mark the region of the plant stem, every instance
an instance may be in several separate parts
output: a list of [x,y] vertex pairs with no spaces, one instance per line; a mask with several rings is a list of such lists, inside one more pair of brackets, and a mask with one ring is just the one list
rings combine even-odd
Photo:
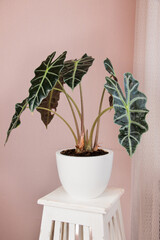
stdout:
[[83,100],[82,89],[81,82],[79,85],[80,90],[80,94],[81,106],[81,132],[84,133],[84,109]]
[[71,103],[69,98],[63,86],[60,81],[59,79],[58,82],[63,90],[64,93],[67,99],[71,109],[75,123],[77,134],[78,142],[80,138],[80,136],[79,129],[77,120],[75,114],[74,110]]
[[76,109],[80,119],[81,119],[81,114],[79,109],[77,105],[73,99],[68,93],[67,95],[68,97],[72,102]]
[[[98,143],[99,129],[100,123],[100,119],[99,117],[97,124],[96,132],[94,145],[93,150],[95,150],[96,151],[98,147]],[[102,94],[100,102],[98,115],[101,113],[102,105],[104,97],[105,92],[105,88],[104,87]]]
[[84,121],[84,110],[83,99],[82,88],[81,83],[79,84],[80,94],[81,108],[81,137],[79,145],[81,146],[79,146],[81,150],[84,148],[84,140],[85,136]]
[[[79,109],[76,103],[70,95],[66,92],[66,93],[68,97],[72,102],[75,107],[80,118],[81,120],[81,114]],[[53,89],[64,93],[64,90],[57,88],[53,88]]]
[[91,130],[88,143],[87,150],[91,151],[92,149],[92,141],[94,129],[96,125],[97,122],[104,113],[112,109],[114,107],[112,106],[110,107],[109,107],[105,109],[98,115],[93,124]]
[[58,116],[68,127],[72,133],[73,136],[75,140],[77,146],[77,141],[78,143],[76,135],[73,130],[69,123],[60,115],[54,111],[43,107],[38,107],[35,109],[39,109],[48,111]]

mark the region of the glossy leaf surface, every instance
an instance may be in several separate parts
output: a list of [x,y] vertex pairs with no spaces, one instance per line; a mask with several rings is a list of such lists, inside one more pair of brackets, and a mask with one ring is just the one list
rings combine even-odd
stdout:
[[[107,58],[104,60],[104,65],[107,72],[112,76],[114,80],[118,81],[115,75],[114,69],[112,64],[110,60]],[[113,106],[113,97],[111,94],[109,97],[109,105],[112,106]]]
[[86,54],[84,54],[81,59],[77,60],[70,60],[65,62],[64,68],[62,72],[63,78],[64,78],[64,82],[72,89],[73,89],[81,82],[82,78],[87,72],[89,68],[92,64],[94,60],[94,59]]
[[[52,110],[54,109],[56,111],[58,104],[59,98],[60,100],[60,95],[61,91],[55,90],[54,88],[53,88],[45,99],[43,99],[40,105],[39,106],[39,107],[46,108]],[[46,127],[46,129],[49,123],[50,123],[54,116],[54,114],[52,112],[41,109],[37,109],[38,113],[39,111],[41,115],[41,120],[42,120]],[[55,86],[56,90],[57,89],[57,88],[61,90],[62,89],[58,81],[57,84]],[[63,79],[61,78],[59,79],[62,85],[63,85]]]
[[28,99],[29,103],[29,107],[31,111],[34,111],[35,108],[40,105],[40,104],[44,98],[46,98],[49,93],[56,84],[59,78],[59,76],[60,72],[63,67],[63,63],[65,59],[66,55],[66,52],[62,53],[58,58],[53,61],[54,55],[55,57],[56,52],[53,52],[52,54],[48,56],[46,60],[42,62],[42,63],[35,71],[35,77],[31,80],[31,84],[32,84],[29,90],[29,97]]
[[132,74],[130,73],[125,73],[124,76],[125,98],[120,87],[118,83],[114,80],[108,77],[106,77],[106,82],[105,87],[108,91],[113,97],[113,106],[115,110],[114,121],[117,124],[121,126],[120,130],[119,139],[120,144],[125,147],[131,157],[134,152],[135,152],[136,148],[140,141],[141,135],[148,130],[148,125],[146,121],[145,120],[146,115],[148,111],[145,106],[146,104],[147,98],[142,92],[138,91],[139,82],[133,78]]
[[7,132],[7,137],[5,143],[7,142],[10,134],[12,130],[16,128],[20,125],[21,121],[20,122],[20,117],[24,110],[25,110],[28,103],[28,99],[26,99],[21,102],[23,103],[17,103],[15,106],[15,114],[13,115],[11,123]]
[[112,75],[115,76],[114,68],[113,67],[111,62],[107,57],[104,61],[104,65],[107,72]]

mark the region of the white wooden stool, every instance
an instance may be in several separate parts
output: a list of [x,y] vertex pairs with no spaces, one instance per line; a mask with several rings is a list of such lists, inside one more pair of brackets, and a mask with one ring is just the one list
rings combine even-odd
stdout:
[[40,234],[39,240],[73,240],[77,239],[84,240],[125,240],[124,230],[122,216],[120,202],[120,197],[123,195],[124,191],[123,189],[111,188],[107,189],[100,197],[95,199],[84,201],[80,200],[76,200],[72,198],[60,187],[51,193],[42,198],[38,200],[38,204],[44,205],[43,209],[43,213]]

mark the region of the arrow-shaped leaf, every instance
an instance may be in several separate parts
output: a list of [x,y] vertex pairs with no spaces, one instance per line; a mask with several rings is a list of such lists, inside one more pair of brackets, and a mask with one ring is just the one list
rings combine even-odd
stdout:
[[[114,69],[111,62],[107,57],[104,61],[104,65],[106,70],[111,76],[111,78],[112,76],[114,80],[118,81],[118,79],[116,78]],[[109,101],[110,106],[113,106],[113,96],[111,95],[110,94]]]
[[107,72],[112,75],[115,76],[114,68],[113,67],[111,62],[107,57],[104,61],[104,65]]
[[72,89],[74,89],[81,81],[84,74],[86,74],[89,68],[92,64],[94,60],[94,59],[86,54],[84,54],[81,59],[77,60],[72,60],[66,61],[64,67],[62,71],[63,79],[64,77],[64,82]]
[[[58,105],[58,103],[60,96],[61,91],[56,90],[53,88],[45,99],[43,99],[40,105],[39,106],[39,107],[46,108],[52,110],[53,108],[56,112],[56,109]],[[41,115],[41,120],[42,120],[46,127],[46,129],[49,123],[50,123],[54,116],[54,114],[53,114],[49,111],[47,111],[43,109],[37,109],[38,113],[39,111]],[[60,84],[59,83],[58,81],[57,84],[56,83],[55,88],[60,90],[62,89]],[[59,80],[63,86],[63,78],[60,78]]]
[[20,122],[20,117],[23,111],[25,110],[28,103],[28,99],[26,99],[21,102],[23,103],[17,103],[15,106],[15,114],[13,115],[11,123],[7,132],[7,137],[5,143],[5,145],[8,140],[10,134],[12,130],[16,128],[20,125],[21,121]]
[[148,130],[148,125],[145,120],[146,115],[148,111],[145,106],[146,104],[147,98],[142,92],[138,91],[138,87],[139,83],[138,81],[134,79],[131,73],[125,73],[124,76],[124,81],[125,91],[126,97],[124,97],[120,87],[118,83],[114,80],[108,77],[106,77],[106,82],[105,87],[108,91],[113,97],[113,106],[115,110],[114,121],[116,124],[121,125],[119,137],[120,144],[125,147],[131,157],[134,152],[135,152],[136,148],[136,147],[140,141],[141,135]]
[[57,52],[53,52],[52,54],[48,56],[46,60],[42,62],[42,63],[35,71],[35,77],[31,80],[31,84],[32,84],[29,90],[29,97],[28,99],[29,103],[29,107],[31,111],[34,111],[35,108],[40,105],[40,104],[44,98],[46,98],[49,93],[56,84],[59,78],[59,74],[61,70],[63,67],[63,63],[65,59],[66,55],[66,52],[62,53],[56,60],[52,61],[56,53]]

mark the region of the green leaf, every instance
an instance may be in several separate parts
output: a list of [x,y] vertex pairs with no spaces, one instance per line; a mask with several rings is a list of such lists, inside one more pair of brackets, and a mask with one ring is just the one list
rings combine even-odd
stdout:
[[[58,103],[60,96],[61,91],[56,90],[53,88],[45,99],[43,99],[43,100],[39,106],[39,107],[46,108],[51,110],[54,109],[56,111],[58,104]],[[49,123],[50,123],[54,116],[54,114],[53,114],[49,111],[48,111],[41,109],[37,109],[38,113],[39,111],[41,115],[41,120],[42,120],[46,127],[46,129]],[[61,90],[62,90],[61,86],[58,81],[55,86],[55,88],[57,88]],[[59,80],[63,86],[63,78],[60,78]]]
[[40,105],[40,104],[44,98],[46,98],[49,93],[56,84],[59,78],[59,76],[60,72],[63,67],[63,63],[65,59],[66,55],[67,52],[63,52],[56,60],[52,61],[56,53],[57,52],[53,52],[52,54],[48,56],[46,60],[42,62],[42,63],[35,71],[35,77],[31,80],[31,84],[32,84],[29,90],[29,97],[28,99],[29,103],[29,107],[31,111],[34,111],[35,108]]
[[28,99],[26,97],[26,99],[21,102],[23,103],[17,103],[15,106],[15,114],[13,115],[11,123],[7,132],[7,137],[5,143],[6,144],[8,140],[10,134],[12,130],[16,128],[20,125],[21,121],[20,122],[20,117],[23,111],[25,110],[28,103]]
[[[115,75],[115,73],[111,62],[107,57],[104,61],[104,65],[107,72],[112,76],[114,80],[118,81],[118,80]],[[109,97],[109,105],[112,106],[113,106],[113,97],[111,94]]]
[[112,75],[115,76],[115,73],[111,62],[107,57],[104,61],[104,65],[107,72]]
[[89,68],[92,64],[94,60],[94,59],[86,54],[84,54],[81,59],[77,60],[72,60],[66,61],[64,67],[62,71],[62,75],[65,83],[72,89],[73,89],[81,82],[82,78],[87,72]]
[[136,148],[140,141],[141,135],[148,130],[148,125],[145,120],[146,115],[148,111],[145,106],[146,104],[147,99],[146,97],[142,92],[138,91],[139,82],[133,78],[132,74],[130,73],[125,73],[124,76],[125,98],[118,83],[114,80],[108,77],[106,77],[106,82],[105,87],[108,91],[113,97],[113,106],[115,110],[114,121],[117,124],[121,126],[120,130],[119,139],[120,144],[125,147],[128,152],[130,156],[132,156],[136,149]]

